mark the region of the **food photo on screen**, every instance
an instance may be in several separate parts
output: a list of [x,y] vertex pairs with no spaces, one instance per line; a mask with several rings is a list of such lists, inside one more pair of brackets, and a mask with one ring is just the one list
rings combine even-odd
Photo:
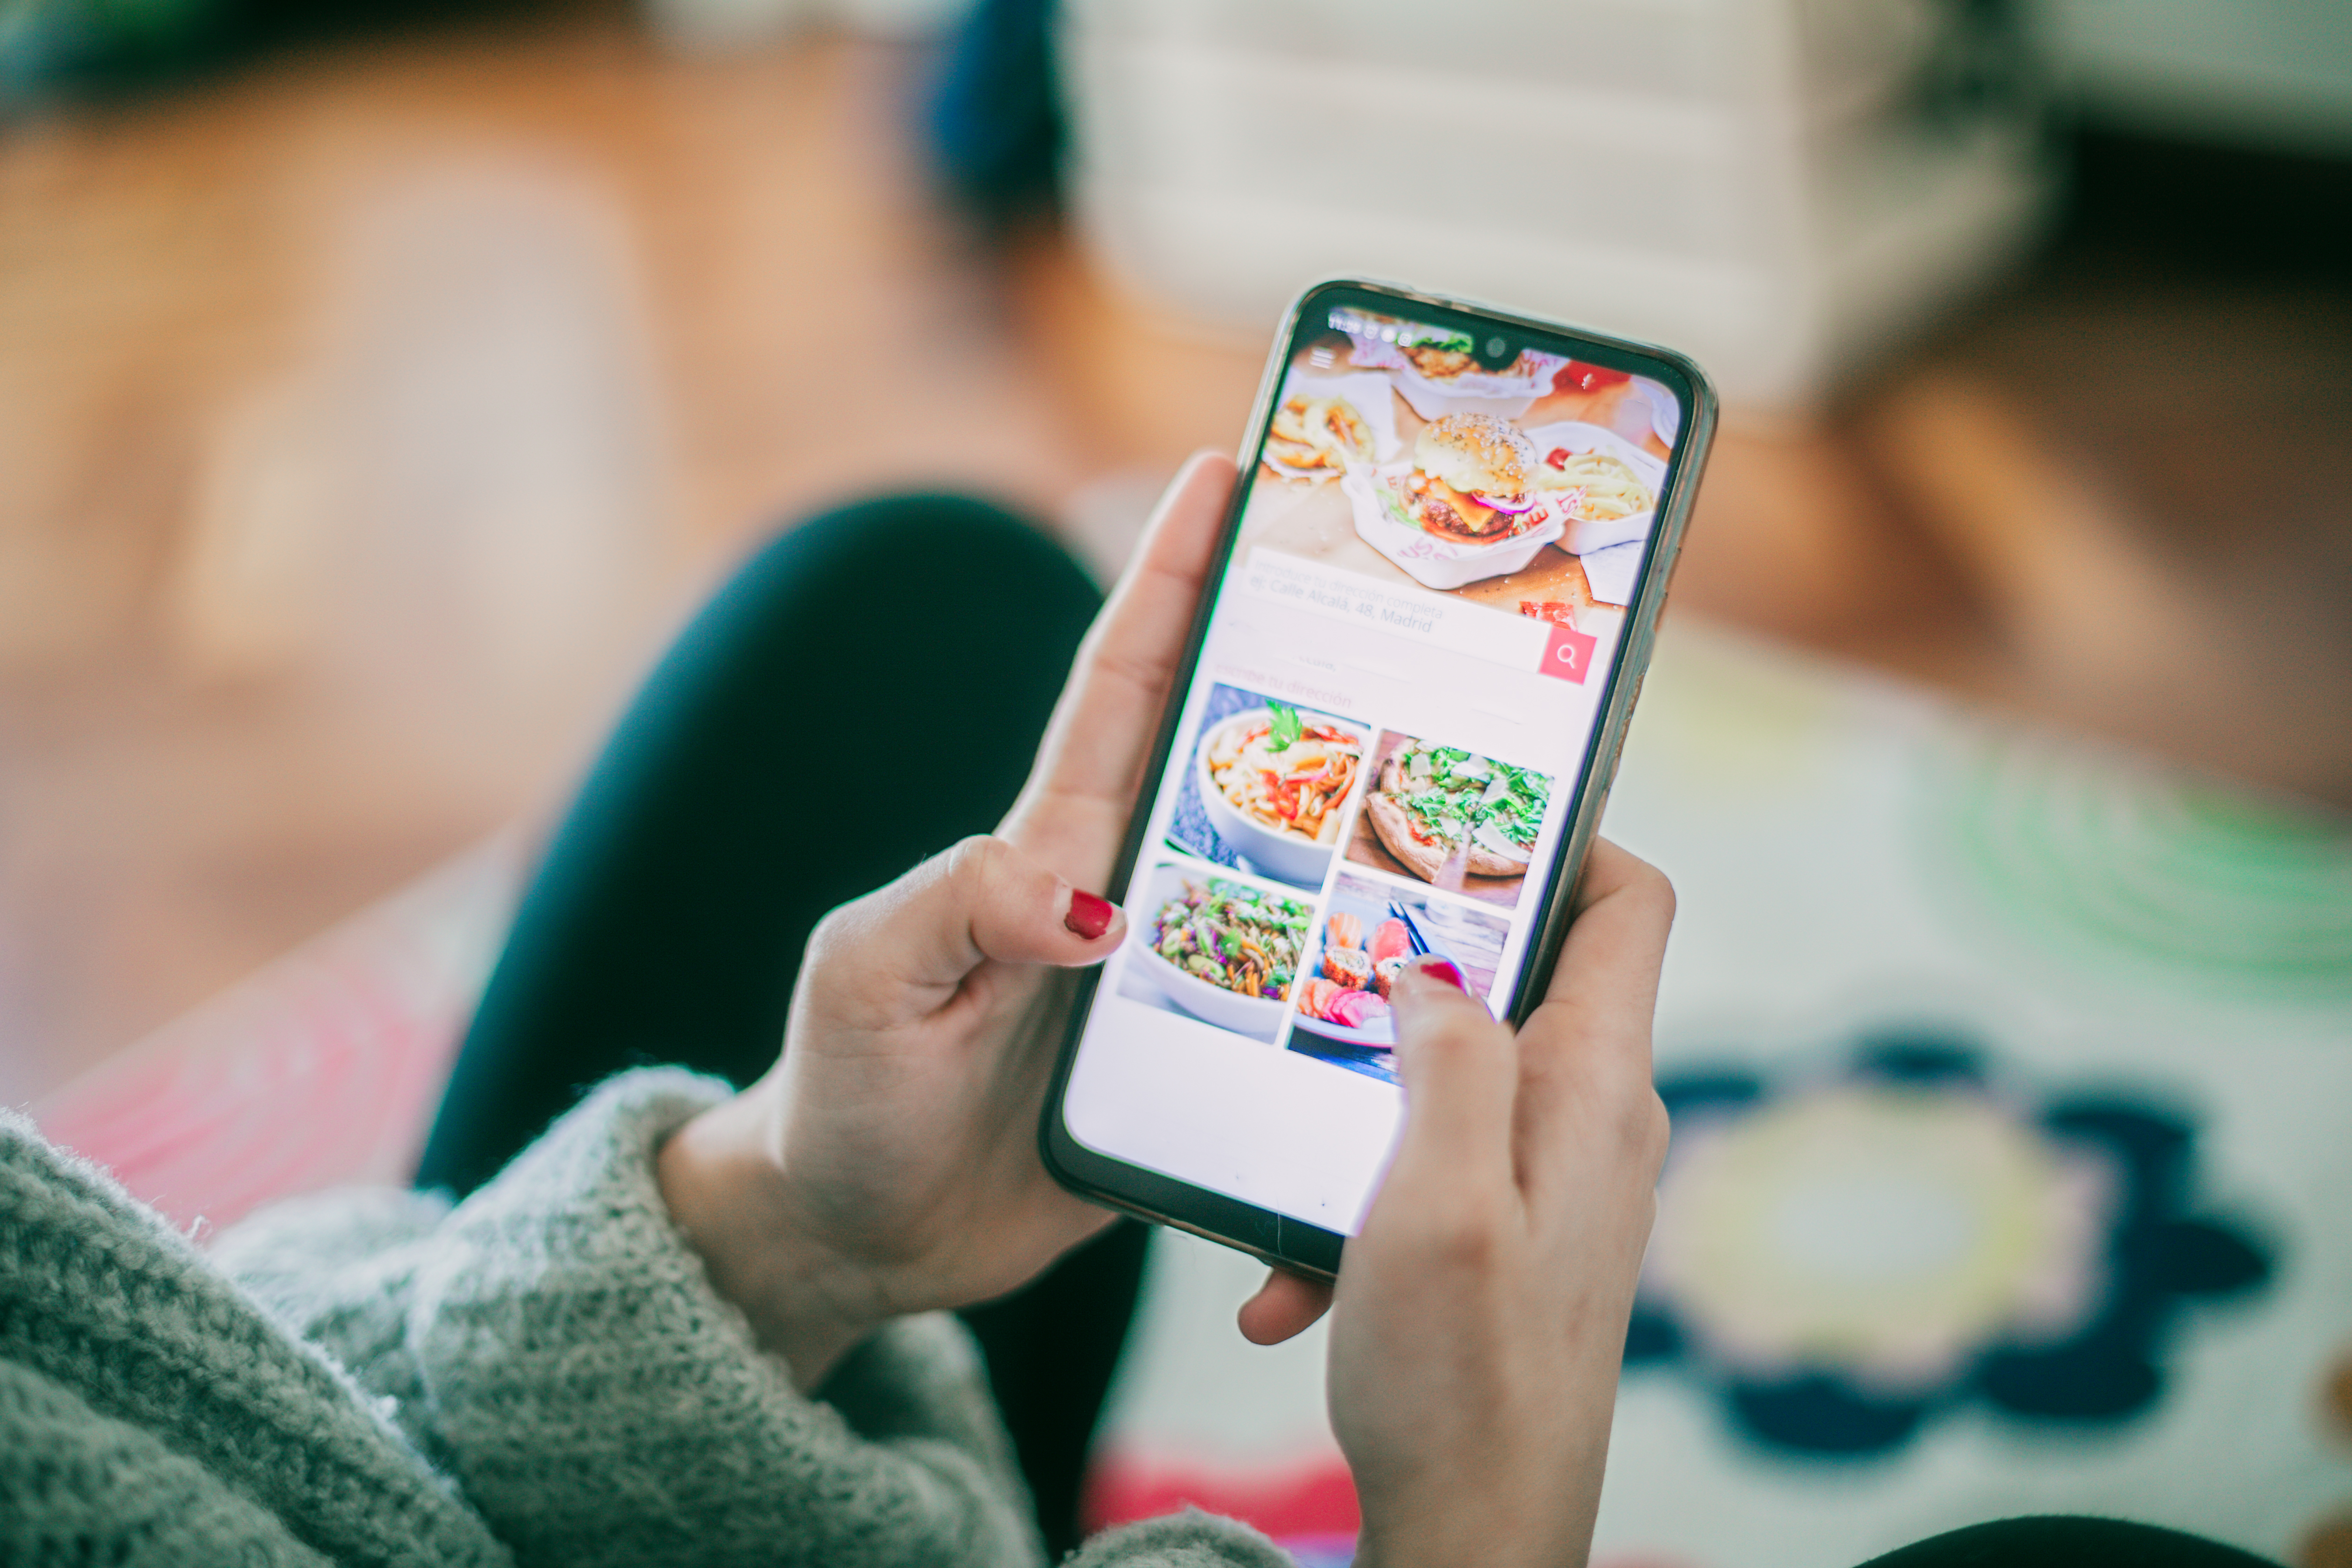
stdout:
[[1335,879],[1322,919],[1311,935],[1303,976],[1294,987],[1294,1018],[1287,1047],[1359,1072],[1394,1082],[1394,1028],[1388,1000],[1398,971],[1424,953],[1453,962],[1474,994],[1491,998],[1509,926],[1507,921],[1486,910],[1360,876],[1343,874]]
[[1174,861],[1156,867],[1131,904],[1134,921],[1123,955],[1118,995],[1188,1017],[1270,1045],[1276,1039],[1313,921],[1310,903],[1258,883],[1216,875],[1204,868]]
[[1398,393],[1419,417],[1432,421],[1450,414],[1475,411],[1512,419],[1527,414],[1539,398],[1550,393],[1560,372],[1573,363],[1564,356],[1516,345],[1507,345],[1507,359],[1495,353],[1481,359],[1475,338],[1465,330],[1351,311],[1340,315],[1339,327],[1348,339],[1350,364],[1390,373]]
[[1389,379],[1377,374],[1319,372],[1304,364],[1292,366],[1278,395],[1261,461],[1277,478],[1313,483],[1339,479],[1350,467],[1393,461],[1402,450]]
[[1462,597],[1612,641],[1635,591],[1682,414],[1676,398],[1659,382],[1494,338],[1482,345],[1465,331],[1344,310],[1332,311],[1330,330],[1305,339],[1286,372],[1242,527],[1242,543]]
[[1340,842],[1344,806],[1363,773],[1363,761],[1372,729],[1362,723],[1221,683],[1209,692],[1166,833],[1173,846],[1205,860],[1309,889],[1320,888]]
[[1549,775],[1456,747],[1383,731],[1371,752],[1370,781],[1347,848],[1347,860],[1507,909],[1517,905],[1528,869],[1542,848],[1541,832],[1554,784]]

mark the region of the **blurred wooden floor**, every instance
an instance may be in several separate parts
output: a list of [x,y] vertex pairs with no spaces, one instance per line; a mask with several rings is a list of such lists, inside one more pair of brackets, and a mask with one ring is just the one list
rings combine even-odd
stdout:
[[[613,26],[570,24],[322,47],[198,89],[0,129],[0,1103],[35,1095],[499,824],[551,807],[667,627],[770,521],[860,490],[935,484],[999,495],[1106,549],[1150,483],[1195,447],[1235,444],[1265,344],[1201,332],[1112,296],[1058,237],[983,252],[935,216],[908,131],[919,60],[877,46],[824,41],[729,61],[676,61]],[[1718,450],[1675,596],[1677,605],[2319,798],[2352,804],[2351,314],[2341,293],[2221,288],[2061,264],[2041,271],[1813,420],[1735,426]],[[954,590],[911,575],[902,609]]]

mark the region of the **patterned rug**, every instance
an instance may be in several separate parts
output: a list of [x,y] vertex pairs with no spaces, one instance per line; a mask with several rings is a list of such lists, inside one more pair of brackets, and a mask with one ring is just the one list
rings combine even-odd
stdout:
[[[2352,1343],[2352,826],[2085,744],[1982,720],[1916,692],[1678,622],[1663,642],[1613,795],[1606,831],[1672,874],[1682,901],[1659,1013],[1658,1075],[1676,1125],[1619,1407],[1596,1549],[1603,1564],[1832,1568],[1964,1522],[2039,1510],[2112,1513],[2199,1531],[2284,1560],[2323,1561],[2328,1522],[2352,1513],[2352,1407],[2330,1372]],[[1165,1234],[1093,1479],[1094,1517],[1107,1523],[1191,1501],[1249,1517],[1313,1556],[1342,1560],[1357,1513],[1322,1411],[1321,1337],[1265,1352],[1240,1341],[1230,1314],[1258,1277],[1246,1258]]]
[[[1986,721],[1905,689],[1676,621],[1662,646],[1612,800],[1607,830],[1675,876],[1682,906],[1660,1005],[1658,1076],[1676,1128],[1618,1413],[1598,1553],[1615,1568],[1835,1568],[1941,1529],[2023,1510],[2103,1511],[2196,1530],[2284,1560],[2352,1563],[2352,1372],[2331,1373],[2352,1343],[2352,826],[2095,747]],[[518,889],[520,852],[499,840],[330,932],[35,1109],[53,1137],[112,1164],[133,1190],[187,1224],[224,1225],[268,1197],[347,1182],[404,1179]],[[1147,1516],[1191,1500],[1261,1523],[1316,1568],[1347,1560],[1357,1501],[1324,1418],[1320,1331],[1269,1352],[1242,1342],[1231,1317],[1258,1274],[1239,1254],[1163,1234],[1089,1489],[1097,1523]]]

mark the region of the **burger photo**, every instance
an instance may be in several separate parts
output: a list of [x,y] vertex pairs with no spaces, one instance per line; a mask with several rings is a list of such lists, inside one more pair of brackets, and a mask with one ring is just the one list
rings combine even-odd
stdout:
[[1449,591],[1479,580],[1518,571],[1547,543],[1559,539],[1566,529],[1554,492],[1545,488],[1541,455],[1527,436],[1507,420],[1485,413],[1456,413],[1437,419],[1422,428],[1408,460],[1345,473],[1340,487],[1350,501],[1359,537],[1425,587]]
[[1453,414],[1425,426],[1417,439],[1411,468],[1397,479],[1381,483],[1381,503],[1398,520],[1441,538],[1473,545],[1497,543],[1527,531],[1549,518],[1538,497],[1541,458],[1528,437],[1512,424],[1486,414]]

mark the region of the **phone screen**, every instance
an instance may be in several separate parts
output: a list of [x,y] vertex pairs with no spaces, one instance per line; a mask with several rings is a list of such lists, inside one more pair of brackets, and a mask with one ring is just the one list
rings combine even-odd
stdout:
[[1287,344],[1285,364],[1164,769],[1150,787],[1139,856],[1119,889],[1131,934],[1098,980],[1060,1106],[1069,1137],[1095,1153],[1329,1231],[1354,1235],[1368,1207],[1402,1115],[1388,991],[1395,971],[1423,952],[1447,958],[1498,1015],[1514,998],[1591,748],[1686,419],[1681,399],[1633,355],[1581,360],[1572,340],[1361,296],[1309,296]]

